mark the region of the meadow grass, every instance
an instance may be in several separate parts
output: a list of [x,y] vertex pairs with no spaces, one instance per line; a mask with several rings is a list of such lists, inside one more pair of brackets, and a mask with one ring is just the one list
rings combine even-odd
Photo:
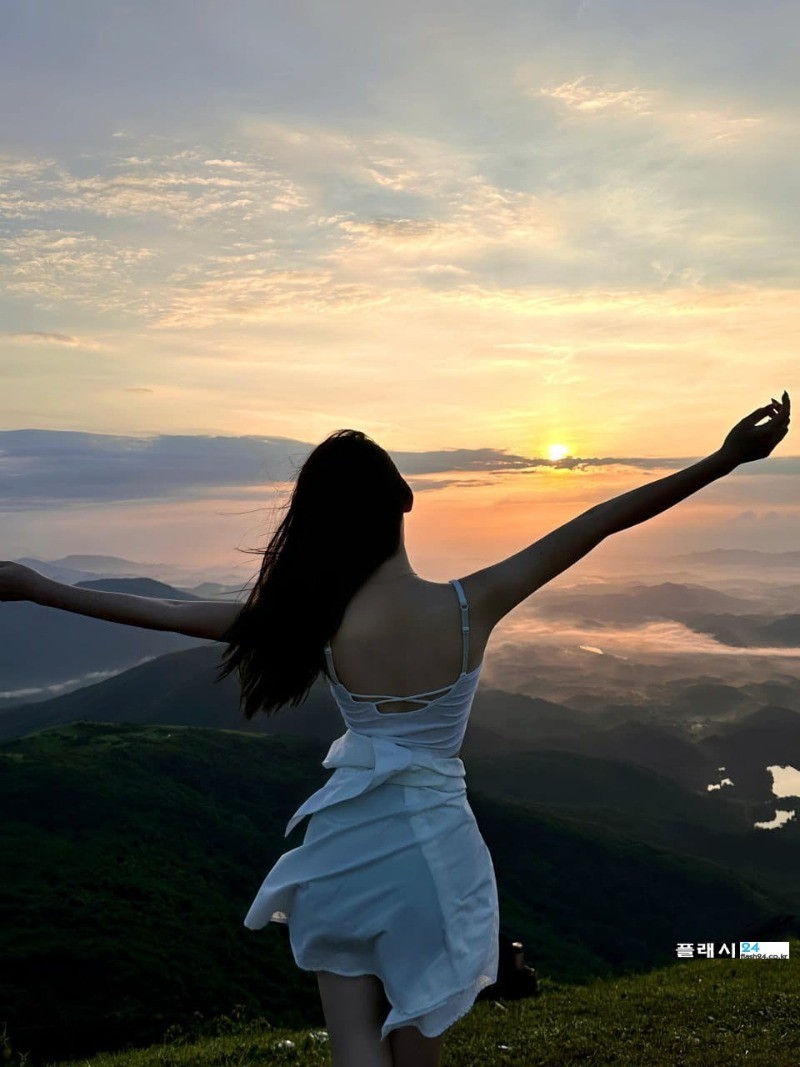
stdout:
[[[501,1064],[510,1067],[565,1067],[569,1065],[618,1065],[622,1067],[702,1067],[745,1064],[749,1067],[800,1067],[800,939],[791,939],[790,960],[685,960],[642,974],[595,980],[579,987],[541,979],[541,995],[523,1000],[481,1000],[448,1031],[441,1067],[484,1067]],[[299,1064],[316,1067],[332,1063],[326,1030],[287,1030],[272,1028],[263,1020],[217,1019],[217,1034],[200,1036],[175,1030],[163,1045],[59,1063],[60,1067],[240,1067],[258,1064]]]

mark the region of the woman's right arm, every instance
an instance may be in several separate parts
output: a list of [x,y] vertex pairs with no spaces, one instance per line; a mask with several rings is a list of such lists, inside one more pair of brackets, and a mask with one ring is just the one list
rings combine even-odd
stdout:
[[600,503],[589,509],[583,515],[590,527],[595,529],[600,539],[646,521],[670,508],[712,482],[732,472],[739,465],[720,450],[679,471]]
[[[666,510],[718,478],[725,476],[742,463],[766,457],[789,430],[789,397],[784,392],[784,404],[775,402],[751,413],[733,427],[719,450],[687,468],[594,506],[510,557],[461,578],[465,591],[488,632],[509,612],[539,588],[572,566],[596,547],[608,536],[643,522]],[[763,426],[755,425],[768,414],[771,421]]]
[[[690,466],[673,474],[620,495],[593,507],[585,513],[585,517],[596,529],[601,538],[641,523],[670,508],[715,480],[730,473],[741,464],[767,457],[787,432],[790,419],[789,396],[785,391],[783,404],[774,403],[755,410],[734,426],[719,450]],[[771,420],[762,427],[755,424],[767,416]]]

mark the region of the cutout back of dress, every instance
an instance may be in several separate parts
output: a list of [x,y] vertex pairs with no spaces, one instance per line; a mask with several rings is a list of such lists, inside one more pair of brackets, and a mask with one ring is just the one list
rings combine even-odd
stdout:
[[[356,732],[430,749],[441,755],[455,755],[461,748],[483,662],[467,673],[469,625],[467,600],[460,582],[456,578],[449,581],[456,591],[461,609],[462,631],[462,670],[455,682],[435,690],[403,696],[355,693],[350,691],[339,681],[334,668],[330,643],[326,642],[324,648],[329,672],[328,683],[348,727]],[[380,711],[376,705],[391,702],[417,702],[424,706],[413,710],[397,712]]]

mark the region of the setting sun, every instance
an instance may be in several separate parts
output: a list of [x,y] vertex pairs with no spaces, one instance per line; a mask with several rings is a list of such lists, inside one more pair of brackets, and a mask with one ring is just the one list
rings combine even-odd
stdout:
[[553,444],[548,447],[549,455],[549,459],[552,461],[556,461],[564,458],[569,454],[569,450],[566,446],[558,444]]

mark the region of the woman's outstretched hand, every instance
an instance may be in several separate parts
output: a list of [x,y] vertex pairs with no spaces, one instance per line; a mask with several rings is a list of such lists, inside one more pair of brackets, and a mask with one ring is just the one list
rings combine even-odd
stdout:
[[[777,444],[787,434],[790,420],[790,402],[788,394],[784,389],[781,404],[773,399],[771,403],[752,412],[735,425],[726,438],[720,450],[722,454],[737,464],[765,458],[771,453]],[[770,420],[763,425],[755,425],[766,416]]]
[[39,572],[20,564],[10,561],[0,561],[0,601],[32,600],[36,590],[45,579]]

